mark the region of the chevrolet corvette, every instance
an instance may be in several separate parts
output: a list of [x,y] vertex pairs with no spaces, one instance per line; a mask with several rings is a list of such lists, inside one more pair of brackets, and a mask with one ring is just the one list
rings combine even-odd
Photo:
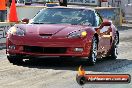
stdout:
[[45,8],[40,11],[34,18],[30,20],[28,19],[23,19],[22,22],[26,22],[28,24],[17,24],[10,28],[7,33],[6,42],[6,49],[7,57],[10,63],[22,63],[24,58],[30,58],[30,59],[35,56],[46,56],[73,57],[85,57],[85,58],[89,64],[93,65],[96,63],[97,59],[104,57],[109,57],[112,59],[116,59],[118,54],[117,50],[119,42],[119,33],[116,27],[114,26],[110,20],[104,19],[100,16],[100,14],[93,9],[89,8],[69,7],[48,7],[50,8]]

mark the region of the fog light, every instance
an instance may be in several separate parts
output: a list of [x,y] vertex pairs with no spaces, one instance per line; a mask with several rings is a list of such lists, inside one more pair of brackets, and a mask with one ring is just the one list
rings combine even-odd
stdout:
[[15,49],[16,48],[15,45],[11,45],[10,47],[9,45],[9,49]]
[[82,52],[83,50],[83,48],[74,48],[74,51],[77,52]]

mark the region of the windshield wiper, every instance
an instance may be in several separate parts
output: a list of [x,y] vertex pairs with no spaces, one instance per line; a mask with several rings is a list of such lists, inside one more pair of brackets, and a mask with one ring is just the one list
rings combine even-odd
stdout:
[[55,24],[57,23],[47,22],[34,22],[31,24]]
[[42,22],[32,22],[34,23],[30,23],[33,24],[45,24]]

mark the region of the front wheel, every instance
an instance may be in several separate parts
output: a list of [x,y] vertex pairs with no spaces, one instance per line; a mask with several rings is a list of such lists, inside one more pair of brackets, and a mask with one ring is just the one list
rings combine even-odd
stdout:
[[89,55],[88,60],[89,65],[95,65],[97,57],[97,49],[98,45],[97,44],[97,40],[95,36],[94,36],[92,41],[92,45],[90,53],[90,57]]
[[8,55],[7,58],[8,59],[10,63],[17,64],[22,64],[23,62],[23,60],[21,56],[17,55]]

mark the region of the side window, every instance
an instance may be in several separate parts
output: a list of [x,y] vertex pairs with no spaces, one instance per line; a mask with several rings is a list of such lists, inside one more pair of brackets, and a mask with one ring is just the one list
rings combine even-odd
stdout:
[[100,15],[96,12],[95,11],[95,15],[96,19],[95,17],[96,21],[96,26],[102,25],[101,24],[103,21]]

